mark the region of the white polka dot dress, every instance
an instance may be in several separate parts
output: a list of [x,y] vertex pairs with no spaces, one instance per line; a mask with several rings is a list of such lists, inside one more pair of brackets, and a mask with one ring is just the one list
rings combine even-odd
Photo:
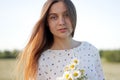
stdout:
[[85,70],[85,74],[88,78],[88,80],[105,80],[104,77],[103,72],[101,66],[100,58],[98,50],[92,45],[90,43],[86,42],[82,42],[80,45],[74,48],[66,50],[53,50],[47,49],[49,50],[44,51],[39,59],[38,63],[39,65],[38,64],[37,80],[56,80],[57,77],[61,77],[62,76],[64,71],[63,71],[65,66],[70,63],[71,60],[75,58],[79,59],[80,64],[79,67],[80,69],[84,69]]

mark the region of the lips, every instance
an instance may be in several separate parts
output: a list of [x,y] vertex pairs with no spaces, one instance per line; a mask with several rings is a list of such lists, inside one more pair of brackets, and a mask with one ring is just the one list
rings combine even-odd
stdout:
[[62,33],[66,32],[67,30],[67,28],[62,28],[57,30],[60,31]]

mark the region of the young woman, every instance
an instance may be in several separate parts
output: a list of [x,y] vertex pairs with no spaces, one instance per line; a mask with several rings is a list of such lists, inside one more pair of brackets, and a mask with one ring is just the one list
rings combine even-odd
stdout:
[[79,59],[80,63],[79,68],[85,70],[85,75],[87,76],[88,80],[104,80],[104,78],[101,66],[99,54],[98,50],[92,45],[89,43],[84,41],[82,42],[76,41],[71,38],[74,36],[74,33],[76,25],[76,11],[74,6],[71,0],[47,0],[43,7],[40,19],[39,20],[35,26],[31,37],[28,43],[22,53],[20,57],[19,64],[19,69],[22,69],[23,75],[23,79],[26,80],[56,80],[56,78],[63,75],[65,65],[67,65],[71,60],[75,58]]

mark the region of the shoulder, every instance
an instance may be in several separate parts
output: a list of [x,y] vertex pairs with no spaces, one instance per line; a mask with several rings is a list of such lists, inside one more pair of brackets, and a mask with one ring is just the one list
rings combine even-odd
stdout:
[[100,56],[99,51],[93,44],[86,41],[82,42],[83,50],[87,53],[84,53],[90,56],[95,58],[93,59],[98,59]]
[[81,44],[82,47],[87,50],[94,52],[99,52],[99,51],[96,47],[96,46],[91,43],[86,41],[82,41]]
[[97,49],[96,46],[91,43],[86,41],[82,41],[82,42],[84,45],[85,46],[91,47]]

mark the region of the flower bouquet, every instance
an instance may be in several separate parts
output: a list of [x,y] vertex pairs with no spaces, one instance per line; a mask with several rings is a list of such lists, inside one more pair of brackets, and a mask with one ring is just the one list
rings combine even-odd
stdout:
[[87,80],[87,78],[84,73],[85,73],[85,70],[83,69],[78,69],[79,61],[78,59],[73,59],[70,64],[65,66],[64,71],[64,73],[62,77],[57,77],[56,80]]

